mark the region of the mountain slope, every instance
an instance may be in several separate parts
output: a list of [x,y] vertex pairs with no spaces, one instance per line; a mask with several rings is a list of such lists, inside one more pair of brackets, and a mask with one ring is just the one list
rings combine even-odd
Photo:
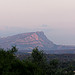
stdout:
[[3,48],[9,48],[14,45],[18,46],[16,47],[20,49],[18,50],[31,50],[36,47],[38,46],[39,49],[46,50],[57,50],[70,49],[75,49],[75,47],[70,46],[66,46],[58,45],[54,44],[52,41],[48,40],[46,36],[45,36],[43,32],[32,32],[28,33],[25,33],[12,36],[11,36],[4,38],[0,38],[0,47]]

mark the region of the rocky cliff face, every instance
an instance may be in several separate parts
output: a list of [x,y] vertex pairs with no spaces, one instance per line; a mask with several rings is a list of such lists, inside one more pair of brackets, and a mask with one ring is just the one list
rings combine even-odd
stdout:
[[52,42],[53,41],[48,40],[46,36],[45,36],[43,32],[33,32],[29,33],[25,33],[12,36],[11,36],[4,38],[0,38],[0,47],[3,48],[9,48],[14,45],[18,46],[16,47],[20,49],[18,50],[31,50],[36,47],[38,46],[39,49],[46,50],[53,50],[66,49],[75,49],[75,47],[63,46],[57,45]]

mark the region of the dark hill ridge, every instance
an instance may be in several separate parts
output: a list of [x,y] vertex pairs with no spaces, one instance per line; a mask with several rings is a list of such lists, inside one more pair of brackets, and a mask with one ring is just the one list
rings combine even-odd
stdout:
[[25,33],[19,34],[12,36],[11,36],[4,38],[0,38],[0,47],[3,48],[9,48],[14,45],[18,46],[16,47],[20,49],[18,50],[31,50],[36,47],[38,46],[39,49],[46,50],[58,50],[71,49],[75,49],[75,47],[70,46],[66,46],[58,45],[55,44],[51,41],[47,39],[47,38],[42,31],[40,32],[35,32]]

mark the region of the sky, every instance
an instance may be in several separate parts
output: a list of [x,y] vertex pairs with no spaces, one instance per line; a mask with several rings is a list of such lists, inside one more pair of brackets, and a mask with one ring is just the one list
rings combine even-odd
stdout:
[[21,33],[32,32],[39,31],[43,31],[48,38],[48,39],[52,41],[56,44],[69,45],[75,45],[75,0],[0,0],[0,37],[4,37],[13,35]]

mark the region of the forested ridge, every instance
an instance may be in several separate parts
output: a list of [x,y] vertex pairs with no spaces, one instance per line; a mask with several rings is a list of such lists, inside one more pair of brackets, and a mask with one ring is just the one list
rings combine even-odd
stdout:
[[59,60],[55,59],[48,61],[47,60],[46,54],[42,51],[40,50],[39,52],[38,48],[34,48],[30,56],[29,57],[22,60],[18,59],[15,53],[19,50],[14,46],[12,48],[7,50],[7,51],[3,49],[0,49],[0,75],[74,75],[75,67],[74,65],[75,61],[67,63],[68,62],[60,62]]

